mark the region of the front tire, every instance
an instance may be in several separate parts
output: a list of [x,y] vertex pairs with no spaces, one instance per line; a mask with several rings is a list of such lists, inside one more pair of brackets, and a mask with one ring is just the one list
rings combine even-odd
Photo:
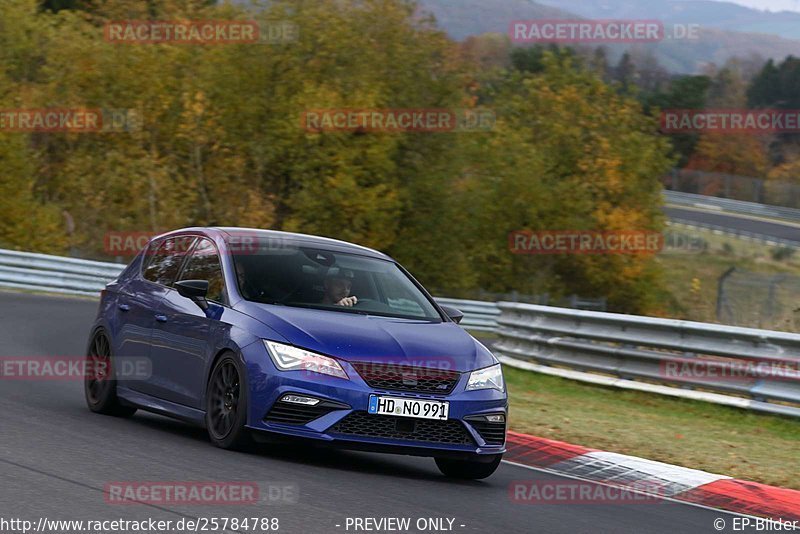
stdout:
[[221,357],[214,366],[209,380],[206,397],[206,412],[205,421],[209,437],[213,444],[223,449],[240,450],[251,450],[254,444],[250,431],[245,427],[247,416],[247,401],[243,377],[244,373],[243,367],[232,352]]
[[96,332],[89,347],[86,361],[87,367],[84,379],[84,389],[87,406],[92,412],[120,417],[130,417],[136,413],[136,408],[122,405],[117,396],[117,382],[113,373],[111,348],[109,340],[103,330]]
[[472,460],[461,460],[446,458],[435,458],[437,466],[444,475],[451,478],[477,480],[486,478],[492,475],[498,467],[502,459],[502,455],[496,455],[488,462],[483,462]]

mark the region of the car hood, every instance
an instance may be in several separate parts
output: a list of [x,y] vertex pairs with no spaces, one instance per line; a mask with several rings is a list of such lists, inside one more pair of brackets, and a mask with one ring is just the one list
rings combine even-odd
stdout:
[[349,362],[366,362],[441,368],[464,372],[486,367],[497,362],[488,350],[460,327],[452,322],[432,323],[424,321],[263,304],[245,301],[237,308],[273,329],[292,345],[339,358]]

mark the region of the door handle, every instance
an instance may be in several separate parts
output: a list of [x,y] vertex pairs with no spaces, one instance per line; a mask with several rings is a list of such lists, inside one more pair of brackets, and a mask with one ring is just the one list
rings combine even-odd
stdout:
[[119,304],[118,307],[118,309],[124,312],[126,312],[130,310],[130,306],[127,304]]
[[162,323],[167,322],[167,316],[162,314],[156,314],[155,317],[156,321],[160,322]]

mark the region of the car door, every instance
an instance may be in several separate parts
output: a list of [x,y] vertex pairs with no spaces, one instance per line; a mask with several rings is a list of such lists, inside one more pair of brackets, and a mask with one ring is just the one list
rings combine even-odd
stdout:
[[185,263],[179,276],[178,280],[204,280],[209,281],[208,308],[205,312],[193,301],[180,295],[174,288],[168,292],[159,304],[159,318],[154,327],[152,341],[152,360],[158,362],[159,382],[165,387],[159,396],[167,400],[195,408],[201,409],[206,382],[205,371],[210,358],[214,356],[216,347],[212,339],[215,325],[223,312],[227,299],[219,254],[213,242],[206,238],[200,238]]
[[[139,279],[131,279],[120,289],[116,304],[117,324],[119,325],[115,337],[115,365],[121,369],[126,369],[136,362],[143,362],[147,364],[146,373],[151,373],[150,356],[150,344],[153,325],[155,321],[154,312],[162,297],[156,287]],[[139,377],[129,376],[125,378],[124,373],[119,378],[118,386],[141,390],[140,381],[149,379],[147,375]]]
[[197,238],[190,236],[174,236],[152,243],[146,251],[140,275],[134,277],[121,289],[117,304],[118,311],[122,316],[123,324],[118,349],[118,356],[122,358],[149,359],[149,375],[132,380],[120,381],[119,385],[145,394],[158,396],[163,387],[158,378],[161,371],[158,362],[153,360],[152,345],[153,330],[159,319],[159,304],[167,293],[178,274],[187,252]]

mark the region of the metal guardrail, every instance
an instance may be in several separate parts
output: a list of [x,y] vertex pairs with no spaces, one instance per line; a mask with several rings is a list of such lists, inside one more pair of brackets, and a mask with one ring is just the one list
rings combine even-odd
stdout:
[[732,199],[762,204],[800,209],[800,186],[788,181],[751,177],[718,172],[701,171],[696,169],[675,168],[661,179],[665,187],[670,190],[702,195],[716,196],[727,199]]
[[[708,230],[718,234],[730,235],[739,238],[758,242],[769,245],[796,248],[800,248],[800,240],[790,240],[773,236],[726,227],[702,222],[686,220],[678,218],[670,218],[667,225],[678,225],[693,228],[699,228]],[[800,228],[798,232],[800,235]]]
[[[34,253],[5,250],[0,249],[0,287],[86,296],[97,296],[107,283],[115,279],[126,266],[121,264],[86,260]],[[435,298],[441,304],[455,307],[464,313],[463,326],[471,330],[492,331],[497,327],[496,318],[500,313],[496,304],[492,302],[443,298]]]
[[465,300],[440,297],[435,297],[436,302],[442,305],[455,307],[465,315],[460,324],[463,328],[479,331],[494,331],[497,327],[497,318],[501,313],[496,303],[473,300]]
[[[441,305],[455,307],[465,315],[460,325],[469,330],[493,332],[498,328],[497,320],[501,313],[496,302],[448,298],[444,297],[433,297]],[[577,309],[602,311],[606,310],[607,302],[605,298],[584,298],[573,294],[562,299],[562,305]],[[549,305],[549,295],[533,295],[533,301],[540,305]],[[526,298],[526,296],[514,294],[510,298]],[[529,299],[522,302],[531,302]]]
[[[107,283],[115,279],[126,266],[121,264],[93,261],[34,253],[13,251],[0,249],[0,287],[88,296],[97,296]],[[496,319],[501,313],[495,302],[435,297],[438,303],[459,309],[464,315],[461,325],[470,330],[483,331],[494,331],[497,327]],[[569,300],[571,306],[590,308],[606,304],[603,300],[583,299],[572,295]]]
[[[509,302],[496,303],[446,298],[435,298],[440,304],[453,306],[465,313],[462,326],[473,330],[496,331],[501,339],[493,347],[505,362],[510,357],[527,369],[613,386],[647,390],[675,396],[673,389],[647,383],[669,384],[676,387],[738,395],[738,397],[692,391],[683,396],[762,411],[800,417],[800,335],[772,331]],[[124,265],[0,249],[0,287],[94,296],[124,269]],[[748,361],[767,365],[767,370],[759,369],[751,370],[732,379],[719,376],[730,365],[745,365]],[[686,365],[703,376],[683,376],[679,373]],[[634,387],[620,383],[637,381]],[[780,366],[786,367],[788,374],[780,372]],[[671,370],[677,370],[679,376],[672,376]]]
[[785,220],[795,222],[800,222],[800,209],[756,203],[752,202],[675,191],[664,190],[665,203],[721,211],[746,215]]
[[499,340],[493,347],[498,354],[520,360],[598,375],[612,376],[629,381],[641,381],[692,390],[700,390],[748,398],[754,401],[748,408],[779,414],[800,417],[800,334],[788,333],[694,322],[504,302],[499,302]]
[[95,296],[102,290],[107,283],[115,279],[126,265],[105,262],[101,262],[41,254],[0,249],[0,287],[54,292],[68,294]]

